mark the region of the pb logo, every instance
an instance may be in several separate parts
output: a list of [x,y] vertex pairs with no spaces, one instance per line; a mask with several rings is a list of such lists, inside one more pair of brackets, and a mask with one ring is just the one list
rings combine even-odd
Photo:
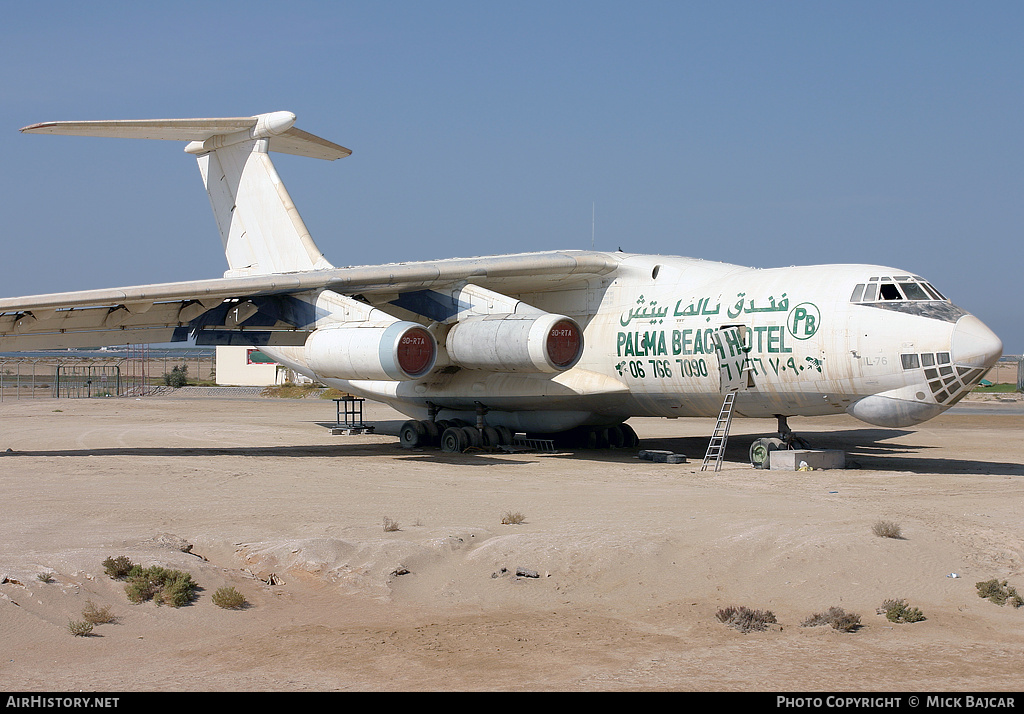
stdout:
[[820,324],[820,313],[818,309],[813,303],[806,302],[798,305],[791,310],[787,318],[787,327],[789,332],[795,339],[802,340],[808,339],[816,333]]

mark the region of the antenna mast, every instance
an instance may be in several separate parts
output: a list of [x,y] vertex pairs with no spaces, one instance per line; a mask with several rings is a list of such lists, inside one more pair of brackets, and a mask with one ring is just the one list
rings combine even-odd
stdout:
[[592,243],[591,247],[594,251],[595,243],[594,245],[595,222],[595,218],[596,202],[592,202]]

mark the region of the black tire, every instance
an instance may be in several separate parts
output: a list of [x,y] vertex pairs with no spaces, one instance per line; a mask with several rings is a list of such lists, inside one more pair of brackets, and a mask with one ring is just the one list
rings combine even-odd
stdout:
[[499,426],[495,428],[498,432],[500,438],[499,445],[513,445],[514,433],[510,428],[503,426]]
[[400,429],[399,437],[402,448],[416,448],[425,445],[426,439],[426,429],[422,422],[415,420],[409,420],[404,423]]
[[476,427],[470,426],[463,426],[462,430],[466,436],[469,446],[475,447],[479,447],[483,444],[481,432]]
[[623,435],[623,448],[636,448],[639,444],[639,438],[634,429],[629,425],[624,423],[620,425]]
[[625,442],[625,435],[620,424],[607,428],[607,436],[609,448],[618,449],[623,447]]
[[496,428],[487,426],[483,430],[483,445],[489,447],[496,447],[501,443],[500,439],[501,439],[499,432]]
[[441,436],[441,447],[442,451],[450,453],[461,453],[467,448],[468,444],[466,436],[461,427],[450,427],[445,429]]
[[422,422],[425,428],[427,443],[431,446],[437,446],[439,443],[441,431],[436,422],[426,420]]

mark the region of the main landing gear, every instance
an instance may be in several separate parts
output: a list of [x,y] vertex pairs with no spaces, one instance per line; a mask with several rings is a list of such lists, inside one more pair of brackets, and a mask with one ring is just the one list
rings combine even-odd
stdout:
[[[463,420],[408,420],[401,426],[399,433],[400,445],[405,448],[439,447],[443,452],[456,453],[472,448],[493,449],[515,445],[515,432],[504,426],[474,426]],[[561,448],[602,449],[617,448],[635,448],[640,442],[635,431],[627,423],[606,427],[582,427],[555,434],[526,435],[527,437],[548,440]]]
[[[482,449],[497,449],[515,446],[515,432],[504,426],[490,426],[485,424],[486,407],[477,404],[477,423],[473,425],[461,419],[439,420],[434,419],[438,410],[431,406],[431,418],[424,420],[408,420],[400,427],[399,438],[401,446],[405,448],[439,447],[444,452],[458,453],[474,447]],[[639,445],[639,438],[633,428],[624,423],[605,427],[580,427],[555,434],[527,434],[526,438],[548,441],[561,448],[585,448],[589,449],[634,448]]]
[[470,425],[463,420],[411,420],[404,423],[399,432],[400,445],[405,448],[430,447],[439,447],[446,452],[461,452],[472,446],[477,447],[494,447],[513,444],[514,433],[506,427],[487,427],[479,428]]
[[778,422],[778,438],[757,438],[750,446],[749,457],[751,465],[758,469],[768,468],[770,452],[778,450],[809,449],[809,444],[802,438],[792,432],[788,426],[787,417],[780,415],[775,415]]

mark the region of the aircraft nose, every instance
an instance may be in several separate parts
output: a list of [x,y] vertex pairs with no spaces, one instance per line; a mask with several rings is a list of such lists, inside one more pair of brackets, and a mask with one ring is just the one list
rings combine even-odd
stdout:
[[954,364],[967,365],[979,368],[988,368],[995,364],[1002,354],[1003,345],[999,337],[975,316],[968,314],[959,319],[954,328],[951,341],[951,356]]

